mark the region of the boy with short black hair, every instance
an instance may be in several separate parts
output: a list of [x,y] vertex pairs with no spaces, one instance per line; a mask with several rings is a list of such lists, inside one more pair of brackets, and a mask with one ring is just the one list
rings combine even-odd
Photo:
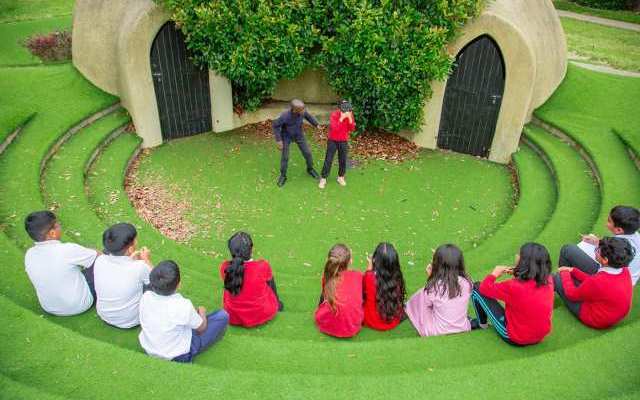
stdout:
[[76,315],[84,312],[92,306],[96,298],[94,286],[93,267],[96,257],[100,254],[95,250],[86,248],[74,243],[63,243],[59,241],[62,235],[61,227],[54,213],[45,210],[30,213],[25,219],[25,229],[35,243],[25,254],[25,266],[26,272],[35,289],[40,304],[44,311],[53,315],[64,316]]
[[154,357],[179,362],[191,362],[195,356],[221,339],[225,332],[229,321],[229,315],[223,310],[219,310],[207,315],[205,308],[201,306],[196,310],[191,301],[176,293],[180,282],[180,273],[178,265],[174,261],[168,260],[159,263],[152,271],[150,275],[150,284],[151,290],[145,292],[139,305],[141,331],[139,338],[140,343],[146,353]]
[[598,329],[608,328],[620,322],[630,312],[632,301],[632,286],[630,273],[627,265],[634,255],[633,247],[629,241],[618,237],[605,237],[600,239],[595,254],[600,267],[597,273],[592,275],[586,273],[579,269],[568,266],[560,266],[559,273],[554,276],[554,288],[572,314],[587,326]]
[[[640,278],[640,234],[637,232],[640,227],[640,212],[637,208],[619,205],[612,208],[609,214],[606,228],[618,238],[626,239],[630,244],[634,251],[635,255],[628,265],[633,285],[637,283]],[[582,236],[582,242],[577,245],[570,244],[562,247],[559,259],[559,266],[569,266],[574,267],[588,274],[593,275],[599,271],[600,265],[597,261],[594,252],[598,245],[600,240],[595,234],[591,234]]]

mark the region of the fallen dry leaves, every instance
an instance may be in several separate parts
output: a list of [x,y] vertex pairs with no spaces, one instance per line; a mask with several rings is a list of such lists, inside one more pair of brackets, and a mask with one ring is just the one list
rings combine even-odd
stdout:
[[191,208],[190,202],[176,200],[172,194],[176,192],[177,188],[166,189],[160,182],[147,181],[144,185],[140,184],[137,173],[141,159],[149,152],[144,150],[132,163],[126,175],[124,186],[129,199],[140,216],[167,237],[180,242],[188,241],[197,231],[196,226],[187,220],[186,215]]

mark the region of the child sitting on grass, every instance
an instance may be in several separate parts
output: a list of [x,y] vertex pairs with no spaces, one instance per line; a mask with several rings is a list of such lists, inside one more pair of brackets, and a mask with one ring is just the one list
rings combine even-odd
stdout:
[[622,320],[630,312],[632,301],[632,285],[631,276],[627,265],[633,259],[634,251],[629,241],[622,238],[605,237],[600,240],[595,253],[596,259],[600,266],[596,274],[590,275],[577,268],[566,266],[559,267],[559,272],[554,277],[555,290],[564,302],[569,311],[587,326],[598,329],[604,329],[613,326]]
[[222,338],[228,325],[228,314],[223,310],[219,310],[207,315],[205,308],[201,306],[196,310],[191,301],[185,298],[177,292],[180,282],[180,271],[178,265],[173,261],[167,260],[159,263],[152,271],[150,275],[150,289],[144,293],[140,302],[140,324],[142,329],[139,335],[139,341],[146,353],[153,357],[180,362],[191,362],[196,355],[202,352]]
[[420,336],[434,336],[471,331],[471,326],[467,314],[468,305],[473,285],[465,270],[463,254],[459,248],[451,244],[446,244],[439,247],[433,255],[432,263],[428,265],[426,270],[427,281],[424,287],[411,297],[406,306],[406,312],[410,320]]
[[336,244],[330,249],[324,270],[322,281],[322,292],[319,305],[315,313],[315,319],[316,325],[321,332],[331,336],[343,338],[353,337],[360,331],[364,317],[362,291],[363,276],[361,272],[347,269],[351,262],[351,252],[348,247],[342,244]]
[[324,189],[326,185],[326,180],[330,172],[336,151],[338,152],[339,168],[337,182],[342,186],[346,186],[345,176],[348,153],[348,142],[350,134],[354,131],[356,127],[351,104],[347,100],[342,100],[339,105],[337,110],[333,111],[330,116],[329,128],[326,154],[319,184],[319,189]]
[[[475,283],[472,295],[472,300],[477,316],[477,320],[472,321],[472,325],[478,324],[482,329],[487,328],[487,323],[489,319],[500,337],[507,343],[520,346],[540,343],[551,332],[554,294],[549,253],[545,247],[536,243],[528,243],[522,246],[517,257],[515,267],[498,266],[480,283]],[[497,279],[505,273],[513,275],[513,278],[496,284]],[[504,301],[504,308],[497,300]]]
[[86,248],[74,243],[63,243],[59,241],[62,235],[61,227],[54,214],[49,211],[37,211],[29,214],[25,220],[25,229],[35,243],[25,254],[25,267],[27,275],[35,289],[38,300],[43,310],[48,313],[60,316],[76,315],[84,312],[92,306],[95,300],[93,264],[99,254],[96,250]]
[[266,260],[252,260],[252,253],[253,245],[250,235],[244,232],[237,232],[228,241],[228,246],[231,256],[231,260],[223,262],[220,266],[220,274],[224,284],[223,302],[224,308],[229,315],[231,325],[237,325],[247,327],[252,327],[263,324],[271,320],[283,306],[278,297],[277,290],[271,267]]
[[368,259],[367,270],[364,275],[364,325],[377,330],[389,330],[395,328],[401,321],[404,314],[405,284],[400,266],[398,254],[391,243],[380,243],[376,248],[372,257]]
[[[640,234],[637,232],[640,227],[640,210],[633,207],[618,205],[610,210],[606,228],[616,237],[628,240],[635,252],[634,258],[630,261],[628,265],[632,279],[632,284],[635,285],[640,278]],[[600,268],[594,252],[598,246],[600,238],[592,234],[582,236],[582,242],[577,245],[570,244],[562,247],[559,259],[558,266],[570,266],[576,268],[588,274],[593,275],[599,272]]]
[[137,231],[133,225],[126,223],[120,223],[112,226],[103,233],[104,254],[98,257],[95,263],[95,281],[97,297],[96,310],[101,319],[110,325],[123,329],[135,327],[139,324],[139,312],[138,307],[144,288],[149,282],[149,274],[153,266],[150,257],[150,252],[145,246],[137,252]]

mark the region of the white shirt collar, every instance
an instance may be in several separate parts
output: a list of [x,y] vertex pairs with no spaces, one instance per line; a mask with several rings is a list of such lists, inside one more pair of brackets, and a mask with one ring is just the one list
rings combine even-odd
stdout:
[[599,272],[605,272],[614,275],[618,275],[622,273],[623,272],[623,268],[612,268],[610,267],[602,266],[599,268]]
[[58,240],[46,240],[44,241],[34,242],[34,245],[39,246],[55,244],[59,244],[62,243]]

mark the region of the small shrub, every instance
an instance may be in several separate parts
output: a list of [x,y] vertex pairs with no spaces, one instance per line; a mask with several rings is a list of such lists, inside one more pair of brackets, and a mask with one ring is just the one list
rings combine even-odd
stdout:
[[71,60],[72,54],[72,36],[70,31],[56,31],[46,34],[37,34],[29,37],[24,41],[23,45],[35,56],[46,62]]

